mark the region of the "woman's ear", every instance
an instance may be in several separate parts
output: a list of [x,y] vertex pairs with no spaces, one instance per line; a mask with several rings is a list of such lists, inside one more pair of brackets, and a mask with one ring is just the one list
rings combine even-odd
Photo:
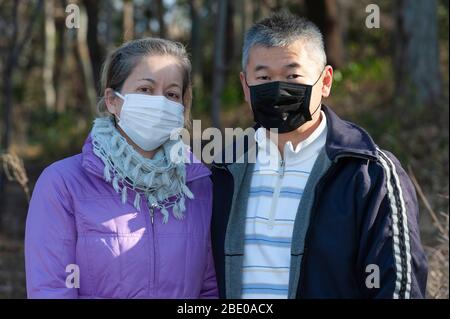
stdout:
[[188,86],[188,87],[185,92],[183,97],[184,115],[184,119],[185,117],[184,124],[185,128],[190,129],[191,127],[191,110],[193,95],[191,86]]
[[120,117],[120,113],[123,102],[114,92],[111,88],[107,88],[104,95],[105,103],[107,110],[112,114],[118,116],[116,117]]

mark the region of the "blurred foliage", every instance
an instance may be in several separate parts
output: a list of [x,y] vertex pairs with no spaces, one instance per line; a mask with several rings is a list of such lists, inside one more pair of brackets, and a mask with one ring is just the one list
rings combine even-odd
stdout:
[[39,144],[41,147],[41,152],[40,159],[45,162],[50,162],[56,159],[60,159],[80,152],[82,144],[86,138],[90,128],[84,116],[71,110],[63,113],[49,112],[42,110],[38,112],[34,112],[30,115],[29,138],[30,144]]

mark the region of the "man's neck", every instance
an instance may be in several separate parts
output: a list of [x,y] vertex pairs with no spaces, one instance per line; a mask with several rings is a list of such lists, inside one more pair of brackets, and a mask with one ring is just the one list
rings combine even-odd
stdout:
[[291,132],[275,135],[274,137],[278,139],[277,141],[274,141],[277,145],[281,156],[284,157],[284,148],[287,142],[290,141],[295,149],[297,145],[301,142],[305,140],[317,129],[320,124],[322,120],[322,116],[321,112],[315,117],[311,121],[307,122],[297,129]]

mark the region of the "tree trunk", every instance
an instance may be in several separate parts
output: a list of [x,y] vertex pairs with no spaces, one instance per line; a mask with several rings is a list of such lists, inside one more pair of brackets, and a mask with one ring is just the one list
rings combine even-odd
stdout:
[[159,28],[159,37],[164,38],[166,38],[166,33],[167,35],[165,23],[164,21],[165,9],[163,0],[157,0],[156,3],[156,12]]
[[[60,1],[60,5],[59,9],[60,14],[56,16],[56,22],[57,41],[56,54],[55,61],[56,65],[66,65],[67,57],[66,55],[69,51],[68,36],[67,29],[65,25],[65,18],[66,18],[64,10],[66,6],[65,1]],[[61,113],[66,110],[66,106],[67,76],[66,68],[56,68],[54,73],[55,83],[56,97],[55,106],[56,112]]]
[[[20,1],[14,1],[12,6],[11,25],[11,35],[8,39],[8,51],[5,58],[2,62],[5,62],[2,72],[3,87],[2,91],[3,99],[3,120],[2,145],[0,151],[7,152],[10,146],[11,124],[11,112],[13,100],[13,74],[17,69],[18,59],[31,38],[34,25],[41,11],[43,3],[43,0],[38,0],[31,12],[29,19],[24,23],[18,22]],[[0,210],[2,214],[5,206],[5,194],[6,178],[5,173],[1,169],[0,178]],[[24,26],[23,36],[19,39],[19,28]],[[0,219],[0,228],[2,228],[2,219]]]
[[55,14],[54,0],[46,0],[45,3],[45,52],[44,56],[43,77],[43,82],[45,97],[45,101],[46,107],[48,111],[55,111],[56,101],[56,96],[54,82],[54,69],[55,63],[56,41]]
[[344,62],[344,56],[343,33],[340,15],[340,11],[339,2],[335,0],[307,0],[305,1],[307,8],[308,18],[316,24],[323,33],[328,64],[332,65],[335,68],[339,68],[343,66]]
[[228,70],[230,65],[233,61],[233,56],[235,49],[235,33],[234,20],[235,2],[234,4],[232,0],[227,3],[226,24],[226,36],[225,40],[227,45],[226,44],[225,57],[225,63],[226,71]]
[[191,29],[191,49],[192,71],[192,79],[194,87],[196,87],[197,92],[203,92],[202,89],[203,85],[202,81],[200,63],[203,59],[203,51],[201,47],[201,23],[200,19],[199,12],[201,5],[201,0],[190,0],[189,3],[190,7]]
[[99,11],[99,1],[95,0],[84,0],[83,2],[86,9],[88,21],[87,30],[87,41],[89,52],[90,59],[92,66],[94,85],[95,83],[96,92],[99,92],[100,84],[100,77],[101,67],[104,55],[104,50],[100,45],[98,41],[98,33],[97,28],[99,17],[98,19]]
[[77,31],[77,48],[78,54],[82,68],[83,77],[84,81],[84,91],[86,95],[88,105],[87,109],[91,116],[96,114],[96,104],[97,98],[94,81],[92,66],[90,59],[89,50],[87,42],[87,15],[84,7],[80,7],[80,27]]
[[112,49],[114,45],[113,42],[113,16],[114,8],[110,0],[104,2],[104,7],[102,8],[106,11],[105,16],[105,28],[104,35],[105,51],[108,52]]
[[212,96],[212,122],[213,126],[219,128],[221,127],[220,120],[221,96],[224,84],[225,67],[224,54],[225,38],[226,34],[227,12],[228,0],[218,0],[218,9],[216,21],[214,55],[214,66],[213,70],[214,78]]
[[436,105],[440,100],[442,89],[441,77],[439,69],[439,50],[437,20],[437,4],[436,0],[422,0],[408,1],[402,0],[397,2],[396,13],[396,19],[397,25],[395,37],[395,53],[394,58],[396,81],[396,88],[397,96],[401,98],[401,103],[406,106],[415,106],[424,107],[428,105]]
[[133,2],[128,0],[125,0],[123,4],[123,40],[125,41],[129,41],[133,39],[134,37],[134,13]]
[[[13,75],[16,70],[19,56],[22,54],[24,48],[28,43],[31,37],[35,21],[41,12],[43,0],[39,0],[31,11],[31,16],[27,22],[23,25],[18,19],[18,14],[20,1],[14,1],[12,8],[11,28],[12,30],[8,46],[9,49],[6,55],[4,68],[3,69],[3,91],[2,89],[4,107],[3,116],[4,125],[2,135],[2,150],[7,151],[9,147],[11,128],[11,115],[13,84]],[[19,27],[24,26],[23,36],[19,39]]]

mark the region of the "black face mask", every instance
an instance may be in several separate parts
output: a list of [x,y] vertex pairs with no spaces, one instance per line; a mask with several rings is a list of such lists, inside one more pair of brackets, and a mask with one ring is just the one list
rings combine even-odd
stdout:
[[312,88],[320,78],[320,76],[313,85],[276,81],[252,86],[246,85],[250,88],[251,104],[255,122],[267,129],[275,128],[278,129],[278,133],[285,133],[290,132],[298,128],[306,122],[312,120],[312,116],[319,108],[321,104],[318,105],[315,111],[311,114],[309,108]]

